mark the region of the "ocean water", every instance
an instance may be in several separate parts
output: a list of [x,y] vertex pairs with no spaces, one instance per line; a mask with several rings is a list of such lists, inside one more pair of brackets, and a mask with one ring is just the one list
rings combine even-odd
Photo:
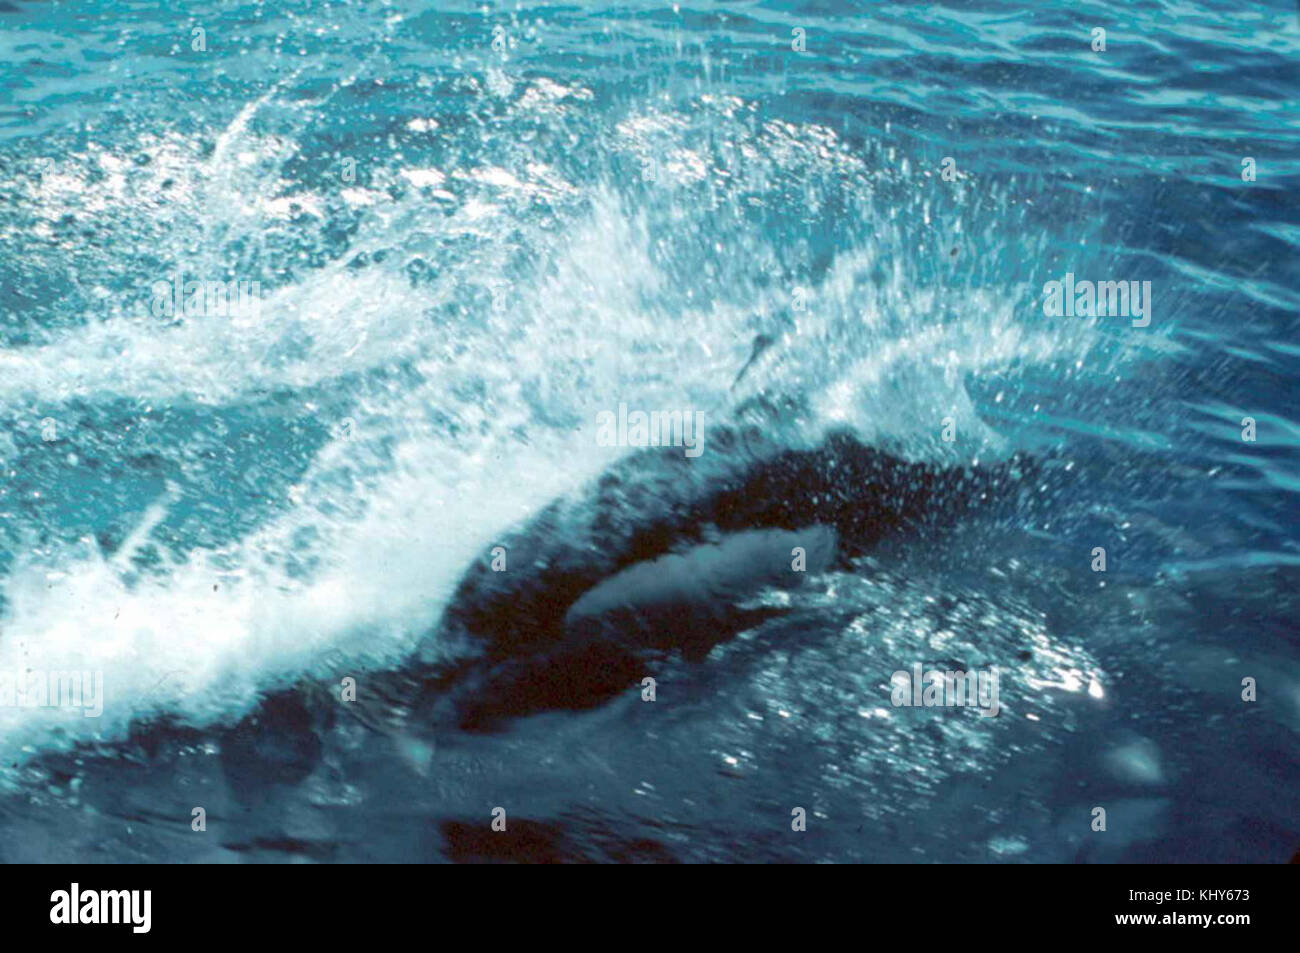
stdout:
[[[96,862],[477,861],[1282,862],[1300,849],[1300,505],[1300,16],[1289,2],[601,3],[320,2],[156,4],[0,1],[0,672],[9,685],[40,672],[83,671],[102,709],[30,705],[0,690],[0,860]],[[790,587],[759,585],[717,610],[762,610],[705,652],[659,650],[639,662],[658,687],[646,702],[639,677],[569,706],[564,657],[528,669],[547,701],[482,727],[443,717],[445,672],[497,633],[454,625],[499,546],[512,558],[502,578],[534,580],[551,610],[573,603],[516,538],[601,563],[585,517],[634,535],[686,484],[708,486],[730,425],[751,426],[771,452],[811,452],[839,434],[924,472],[1010,472],[988,507],[966,508],[944,482],[923,521],[908,521]],[[893,704],[891,677],[914,666],[997,672],[1001,712]],[[701,455],[605,444],[597,420],[622,406],[703,414]],[[831,469],[810,489],[753,485],[745,493],[798,524],[820,493],[843,494],[867,520],[890,507]],[[1055,282],[1138,282],[1145,314],[1045,313]],[[669,455],[684,469],[646,494],[597,498],[602,474],[651,469]],[[173,282],[246,283],[241,305],[219,308],[163,293]]]

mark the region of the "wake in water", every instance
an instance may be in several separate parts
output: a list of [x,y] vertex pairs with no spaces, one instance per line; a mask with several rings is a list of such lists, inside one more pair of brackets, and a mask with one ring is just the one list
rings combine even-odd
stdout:
[[[681,20],[556,11],[531,22],[386,4],[381,18],[342,9],[210,19],[270,65],[252,73],[230,49],[174,50],[156,78],[94,116],[48,92],[3,140],[0,207],[5,323],[1,326],[0,673],[88,673],[83,706],[0,705],[6,860],[68,860],[1150,860],[1189,849],[1169,832],[1248,824],[1262,832],[1241,857],[1270,859],[1297,841],[1294,758],[1238,800],[1239,818],[1195,815],[1214,787],[1181,748],[1170,700],[1240,731],[1240,677],[1268,671],[1276,690],[1262,706],[1285,751],[1300,728],[1300,682],[1285,595],[1298,562],[1289,520],[1299,428],[1260,394],[1276,460],[1256,473],[1239,448],[1214,446],[1245,405],[1208,375],[1233,347],[1268,349],[1281,387],[1294,378],[1294,348],[1274,338],[1296,305],[1280,247],[1297,245],[1294,220],[1258,210],[1266,267],[1219,277],[1143,219],[1168,204],[1141,169],[1100,173],[1071,130],[1069,91],[985,89],[1004,103],[967,154],[918,24],[900,12],[892,34],[913,45],[919,88],[837,76],[856,55],[814,56],[771,71],[770,9],[696,31]],[[1047,317],[1041,289],[1066,275],[1147,280],[1148,326],[1095,314]],[[1211,632],[1188,648],[1186,620],[1248,566],[1266,567],[1249,599],[1269,635],[1246,651]],[[998,673],[998,715],[932,705],[913,685],[931,671]],[[1235,281],[1259,310],[1258,341],[1205,349],[1240,301],[1213,299]],[[32,43],[91,48],[26,5],[12,17]],[[1222,475],[1257,494],[1239,518],[1224,516]],[[1049,10],[1039,31],[1007,39],[1024,58],[1062,28]],[[863,42],[881,22],[830,17],[826,34]],[[1015,133],[1051,158],[1026,163],[998,139]],[[1110,839],[1089,839],[1090,810],[1113,805]],[[484,805],[504,805],[516,833],[497,841]],[[939,49],[960,61],[956,14]],[[173,44],[160,24],[141,25],[151,44]]]

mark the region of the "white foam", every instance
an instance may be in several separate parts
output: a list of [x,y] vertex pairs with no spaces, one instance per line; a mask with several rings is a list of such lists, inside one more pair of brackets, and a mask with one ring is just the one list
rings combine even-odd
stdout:
[[[951,411],[978,448],[998,442],[976,415],[963,385],[966,373],[1073,356],[1088,345],[1073,332],[1028,333],[1008,317],[1013,290],[997,288],[941,298],[905,267],[895,267],[879,285],[861,277],[883,248],[908,246],[882,219],[876,246],[847,250],[811,292],[812,309],[798,315],[733,393],[730,385],[751,355],[756,313],[787,314],[789,290],[759,286],[742,255],[718,266],[738,269],[711,298],[675,286],[657,259],[658,239],[645,213],[606,188],[587,185],[561,230],[530,235],[547,252],[534,280],[511,286],[505,310],[478,309],[461,325],[429,320],[430,309],[464,306],[471,291],[500,283],[520,227],[504,203],[564,197],[577,190],[539,163],[509,171],[486,159],[479,168],[446,169],[446,178],[470,190],[453,210],[430,209],[419,194],[396,201],[373,189],[351,254],[392,247],[437,259],[440,236],[484,243],[453,272],[416,289],[402,269],[403,255],[362,267],[330,265],[268,291],[259,322],[192,316],[162,328],[136,305],[0,357],[0,407],[9,410],[105,402],[122,398],[257,411],[258,394],[346,385],[351,431],[323,445],[272,521],[221,550],[192,549],[143,571],[132,561],[176,501],[165,495],[146,512],[125,544],[108,558],[91,542],[64,549],[24,549],[2,585],[8,608],[0,624],[0,669],[103,670],[106,696],[102,718],[34,709],[0,709],[0,742],[32,748],[91,738],[120,738],[134,718],[168,710],[197,725],[237,718],[270,686],[290,681],[332,656],[360,672],[394,665],[428,637],[466,566],[557,495],[574,492],[625,450],[597,445],[596,413],[618,407],[703,410],[713,424],[754,394],[796,393],[811,398],[808,440],[829,426],[853,426],[869,438],[890,439],[917,456],[940,454],[937,413]],[[288,147],[249,131],[257,107],[249,107],[220,140],[208,202],[227,210],[206,224],[256,233],[273,190],[245,183],[240,155],[278,167]],[[683,136],[682,151],[708,166],[685,121],[653,115],[628,121],[642,150],[641,134]],[[831,139],[782,127],[774,154],[817,163]],[[682,207],[689,228],[708,220],[709,212]],[[195,447],[160,448],[180,460]]]

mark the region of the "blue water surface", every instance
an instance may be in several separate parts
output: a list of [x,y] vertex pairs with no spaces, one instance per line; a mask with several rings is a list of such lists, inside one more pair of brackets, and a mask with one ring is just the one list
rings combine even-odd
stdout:
[[[362,2],[182,3],[11,0],[0,5],[0,671],[101,671],[103,713],[0,706],[0,857],[7,861],[564,860],[1007,862],[1279,862],[1300,850],[1300,505],[1300,22],[1295,4],[1173,0],[1008,3],[688,2],[561,3]],[[781,399],[802,409],[772,440],[799,447],[841,430],[906,461],[985,467],[1019,454],[1054,461],[1051,487],[1026,480],[1000,508],[901,536],[792,592],[754,595],[779,612],[697,659],[664,658],[654,705],[638,687],[590,709],[544,711],[481,734],[431,724],[389,678],[413,660],[454,656],[442,618],[458,584],[504,537],[556,499],[577,500],[626,451],[595,439],[596,414],[619,407],[690,408],[721,422]],[[889,677],[919,661],[1000,670],[1002,714],[893,706]],[[1044,313],[1044,285],[1070,280],[1150,282],[1149,320]],[[237,314],[157,307],[157,284],[246,281],[258,304]],[[356,677],[358,703],[279,703],[277,692]],[[493,807],[510,814],[509,840],[492,840]]]

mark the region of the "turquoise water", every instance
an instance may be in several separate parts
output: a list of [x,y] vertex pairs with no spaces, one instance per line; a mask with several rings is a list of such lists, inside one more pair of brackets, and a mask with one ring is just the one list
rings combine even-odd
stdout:
[[[0,671],[102,671],[103,713],[0,706],[5,860],[404,860],[541,859],[1011,861],[1282,861],[1300,848],[1300,643],[1297,639],[1300,343],[1300,24],[1290,3],[618,4],[317,3],[148,5],[10,1],[0,17]],[[732,637],[704,659],[662,659],[660,701],[647,706],[636,689],[582,712],[548,710],[481,734],[429,722],[391,676],[456,655],[443,614],[479,560],[558,497],[582,509],[592,482],[629,452],[596,440],[596,415],[618,407],[689,408],[723,422],[780,399],[801,409],[768,439],[799,448],[840,430],[911,463],[990,466],[1017,453],[1056,461],[1051,486],[1025,485],[998,509],[899,535],[792,592],[755,595],[781,614]],[[1003,670],[1002,715],[891,707],[890,672],[944,659]],[[1149,319],[1044,314],[1044,284],[1077,280],[1150,282]],[[157,282],[246,282],[258,305],[235,314],[156,306]],[[330,685],[345,674],[358,680],[357,710],[274,701],[306,680]],[[505,848],[484,833],[498,804],[516,821]],[[631,499],[616,519],[634,527],[645,515]],[[790,831],[791,808],[807,809],[808,831]],[[191,830],[192,807],[206,809],[208,831]]]

